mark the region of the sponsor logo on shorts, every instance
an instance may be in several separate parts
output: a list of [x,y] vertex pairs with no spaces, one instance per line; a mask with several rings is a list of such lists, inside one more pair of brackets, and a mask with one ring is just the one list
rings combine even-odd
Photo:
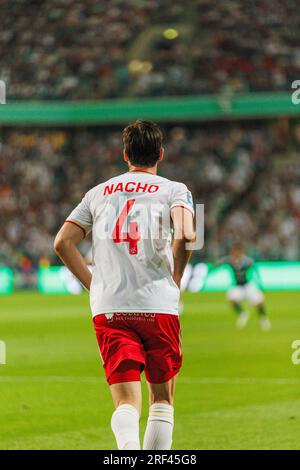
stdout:
[[112,313],[110,314],[105,314],[106,319],[109,321],[113,320],[113,318],[114,314]]
[[135,312],[137,313],[131,312],[115,312],[117,313],[105,314],[106,319],[107,318],[108,322],[117,321],[141,321],[154,322],[155,320],[156,313],[145,313]]

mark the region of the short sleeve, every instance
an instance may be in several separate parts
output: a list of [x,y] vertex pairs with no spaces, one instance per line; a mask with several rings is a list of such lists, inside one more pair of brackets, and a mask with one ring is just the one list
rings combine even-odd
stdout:
[[175,183],[172,187],[171,193],[170,208],[171,209],[178,206],[183,207],[189,210],[194,214],[193,198],[191,193],[188,189],[186,185],[182,183]]
[[89,197],[89,193],[86,193],[86,194],[81,201],[70,214],[67,218],[65,222],[73,222],[80,226],[84,231],[86,235],[91,231],[93,222],[90,207]]

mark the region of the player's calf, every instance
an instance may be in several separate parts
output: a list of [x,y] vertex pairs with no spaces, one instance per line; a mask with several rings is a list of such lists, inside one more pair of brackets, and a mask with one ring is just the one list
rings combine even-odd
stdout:
[[266,316],[266,309],[264,303],[258,303],[260,304],[256,304],[257,314],[258,312],[259,316]]
[[238,302],[234,301],[231,301],[231,304],[233,309],[237,315],[240,315],[243,311],[242,305]]
[[172,443],[172,438],[174,423],[174,410],[173,405],[175,385],[175,377],[169,381],[162,384],[149,384],[149,394],[150,402],[149,415],[143,443],[143,450],[167,450],[171,449]]
[[245,327],[248,322],[249,318],[249,315],[247,311],[243,310],[243,308],[241,304],[239,302],[231,301],[231,304],[237,316],[236,325],[237,328],[241,329]]
[[[136,450],[140,449],[139,430],[139,421],[141,409],[141,396],[140,373],[140,363],[129,360],[122,362],[116,370],[110,375],[108,379],[112,396],[116,409],[113,414],[111,420],[111,427],[116,439],[117,445],[119,450]],[[121,380],[129,380],[125,382],[121,382]]]
[[119,450],[140,450],[139,431],[139,414],[137,410],[133,405],[129,404],[123,404],[118,406],[112,416],[111,421],[111,427],[116,439],[117,445]]
[[271,328],[271,324],[270,320],[267,315],[266,309],[264,303],[260,303],[256,305],[256,307],[259,317],[260,326],[263,331],[269,331]]

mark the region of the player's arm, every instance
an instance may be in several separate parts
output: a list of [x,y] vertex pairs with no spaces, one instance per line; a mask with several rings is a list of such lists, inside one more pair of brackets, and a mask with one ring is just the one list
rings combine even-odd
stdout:
[[195,240],[194,217],[192,212],[184,207],[176,206],[171,211],[171,215],[174,231],[174,237],[172,247],[174,262],[174,269],[173,276],[174,280],[179,287],[184,270],[192,254],[192,245]]
[[206,277],[207,278],[210,273],[215,269],[223,265],[228,263],[228,257],[222,257],[211,264],[208,269]]
[[206,286],[206,284],[210,274],[213,271],[217,268],[223,265],[228,263],[228,257],[222,257],[214,262],[208,267],[207,271],[202,288],[203,291]]
[[228,264],[228,256],[223,256],[223,257],[217,260],[213,263],[211,267],[212,269],[216,268],[225,264]]
[[91,283],[92,276],[83,257],[80,253],[77,247],[78,244],[85,236],[84,228],[70,221],[69,222],[65,222],[57,234],[54,243],[54,249],[56,253],[62,261],[68,268],[79,280],[88,291]]
[[229,257],[227,256],[222,256],[224,257],[220,258],[211,264],[209,268],[208,269],[207,275],[212,271],[217,268],[224,265],[229,263]]

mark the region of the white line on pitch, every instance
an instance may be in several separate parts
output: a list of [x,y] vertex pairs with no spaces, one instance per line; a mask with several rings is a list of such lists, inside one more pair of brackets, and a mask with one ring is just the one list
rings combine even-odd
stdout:
[[[272,385],[300,385],[300,378],[288,378],[272,377],[268,378],[264,377],[239,377],[241,378],[233,377],[186,377],[179,377],[179,383],[186,384],[204,384],[244,385],[257,385],[261,384]],[[0,376],[0,382],[4,383],[19,382],[31,382],[40,383],[44,382],[59,383],[94,383],[105,382],[105,377],[85,376]]]

